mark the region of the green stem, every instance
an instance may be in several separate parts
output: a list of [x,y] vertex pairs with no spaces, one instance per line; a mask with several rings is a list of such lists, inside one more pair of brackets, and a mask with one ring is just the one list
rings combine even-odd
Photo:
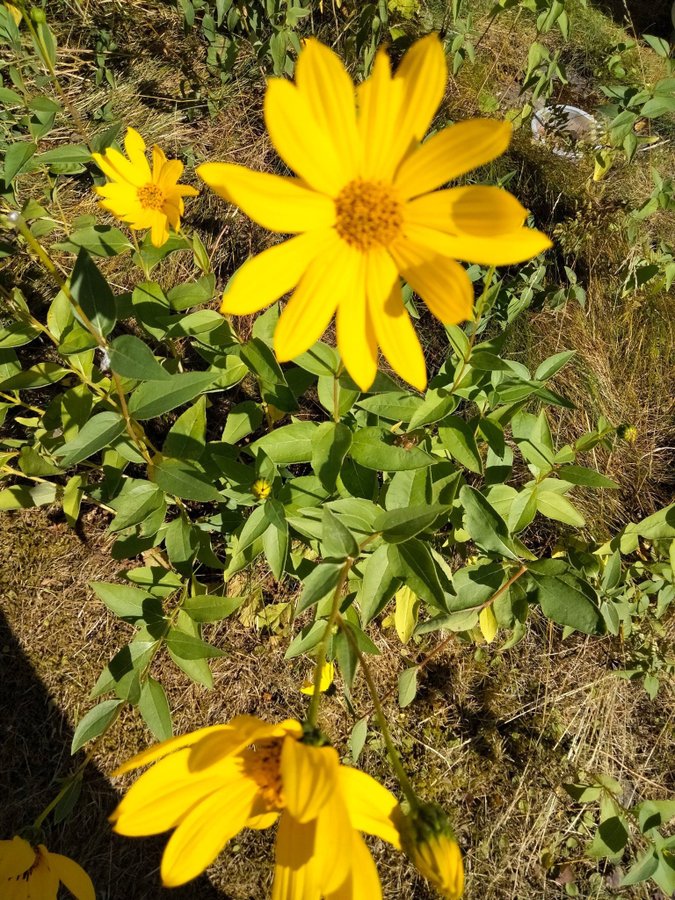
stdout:
[[449,390],[449,393],[453,393],[460,383],[470,359],[477,335],[477,330],[481,319],[487,296],[495,271],[494,265],[489,268],[484,281],[483,291],[476,302],[474,318],[475,326],[469,338],[469,347],[463,356],[457,373]]
[[338,624],[358,659],[364,674],[379,727],[383,737],[389,758],[402,790],[412,809],[418,808],[418,799],[401,761],[400,757],[393,742],[387,722],[370,668],[364,657],[352,632],[347,623],[338,615]]

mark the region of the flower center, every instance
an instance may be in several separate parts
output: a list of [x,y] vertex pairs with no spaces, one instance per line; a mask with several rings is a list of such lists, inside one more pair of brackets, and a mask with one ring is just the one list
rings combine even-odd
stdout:
[[157,184],[150,182],[138,189],[137,194],[139,201],[143,209],[150,209],[158,211],[162,211],[165,200],[165,194]]
[[280,766],[282,745],[282,741],[278,740],[261,741],[253,748],[243,753],[245,773],[255,781],[265,802],[270,809],[280,810],[284,808],[283,785]]
[[358,250],[367,251],[377,246],[386,245],[396,238],[401,230],[403,219],[403,206],[393,185],[384,181],[372,181],[356,179],[346,185],[335,200],[336,208],[336,229],[341,238]]

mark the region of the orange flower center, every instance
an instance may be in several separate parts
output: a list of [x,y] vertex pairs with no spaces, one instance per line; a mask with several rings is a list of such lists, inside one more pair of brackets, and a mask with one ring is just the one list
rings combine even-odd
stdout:
[[280,765],[282,745],[282,740],[270,740],[258,743],[254,748],[243,753],[245,773],[255,781],[259,788],[260,793],[267,806],[271,809],[280,810],[284,808],[285,802],[283,795],[283,784]]
[[335,200],[336,208],[336,229],[341,238],[360,251],[367,251],[378,246],[386,246],[400,234],[403,222],[403,206],[393,185],[384,181],[370,181],[362,179],[356,179],[346,185]]
[[165,195],[163,191],[157,184],[150,182],[138,189],[137,196],[142,208],[151,210],[162,211],[165,200]]

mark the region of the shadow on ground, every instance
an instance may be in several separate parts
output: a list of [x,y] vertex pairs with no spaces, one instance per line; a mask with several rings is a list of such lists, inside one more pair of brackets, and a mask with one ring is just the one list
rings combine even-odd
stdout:
[[[59,789],[55,776],[64,777],[82,757],[71,760],[70,753],[72,730],[32,667],[11,630],[5,617],[0,610],[0,788],[0,838],[9,838],[34,820]],[[86,770],[81,796],[70,820],[60,826],[47,825],[44,838],[48,848],[75,858],[88,871],[95,885],[98,900],[197,900],[228,900],[228,895],[215,889],[204,876],[182,889],[165,890],[160,887],[157,869],[165,839],[141,840],[124,839],[113,834],[106,819],[120,797],[110,782],[93,764]],[[130,891],[129,872],[134,872],[135,887]]]

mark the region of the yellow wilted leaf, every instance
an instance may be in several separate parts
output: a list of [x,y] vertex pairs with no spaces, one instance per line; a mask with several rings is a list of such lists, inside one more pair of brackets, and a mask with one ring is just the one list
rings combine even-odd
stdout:
[[11,3],[7,2],[4,4],[9,11],[16,25],[18,26],[22,19],[23,15],[21,11],[15,6]]
[[[324,663],[321,672],[319,690],[324,693],[332,684],[334,679],[334,663],[331,661]],[[300,690],[303,693],[311,696],[314,692],[314,670],[305,680]]]
[[395,593],[395,611],[394,622],[398,636],[403,644],[407,644],[411,637],[416,626],[420,601],[410,588],[404,586]]
[[498,630],[498,624],[494,613],[491,606],[486,606],[481,612],[479,618],[479,624],[480,630],[487,643],[491,643],[494,639]]

